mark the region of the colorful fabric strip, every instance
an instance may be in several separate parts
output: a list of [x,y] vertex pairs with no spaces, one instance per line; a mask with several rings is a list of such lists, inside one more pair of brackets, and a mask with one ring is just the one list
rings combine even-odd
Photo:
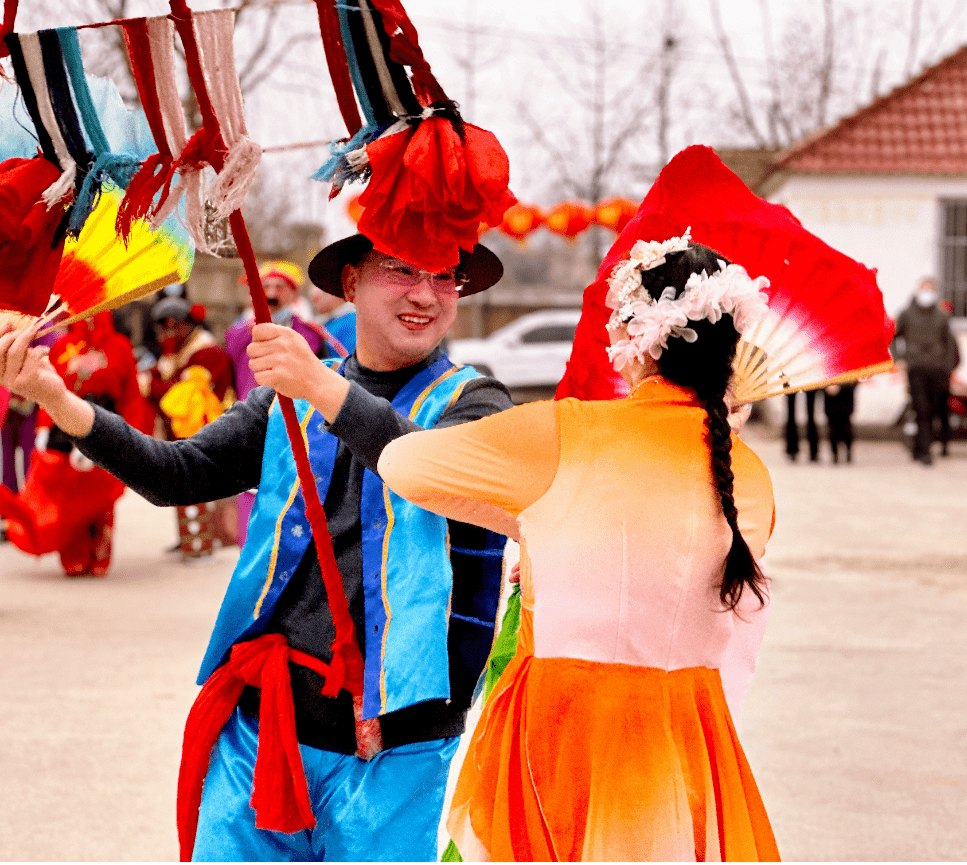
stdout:
[[42,198],[50,207],[67,196],[73,188],[77,170],[77,166],[63,137],[53,109],[48,91],[40,42],[38,33],[18,35],[26,73],[32,86],[39,118],[35,118],[35,125],[44,127],[50,139],[62,171],[60,178],[45,191]]
[[54,116],[69,153],[77,167],[77,176],[74,182],[79,186],[94,157],[88,149],[75,105],[58,36],[54,30],[43,30],[37,34],[40,47],[48,95]]
[[14,70],[15,77],[28,113],[34,126],[42,152],[45,158],[63,171],[64,167],[60,161],[51,136],[48,132],[41,116],[37,97],[29,74],[19,36],[12,33],[4,38]]
[[59,28],[56,32],[76,105],[93,152],[94,160],[84,178],[70,216],[70,235],[77,237],[99,200],[102,189],[106,183],[125,190],[140,166],[139,158],[130,154],[113,153],[111,147],[96,111],[83,67],[81,51],[76,28]]
[[331,0],[315,0],[320,29],[328,67],[339,107],[350,137],[355,136],[362,126],[357,105],[355,99],[338,16]]

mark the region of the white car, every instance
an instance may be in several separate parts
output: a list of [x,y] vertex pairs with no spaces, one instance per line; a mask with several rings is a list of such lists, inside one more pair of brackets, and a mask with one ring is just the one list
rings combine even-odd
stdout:
[[570,355],[576,327],[581,313],[579,309],[537,311],[524,315],[482,339],[463,339],[451,341],[448,345],[447,352],[451,360],[457,365],[471,365],[483,374],[494,377],[510,388],[537,387],[555,388],[564,374],[567,361]]

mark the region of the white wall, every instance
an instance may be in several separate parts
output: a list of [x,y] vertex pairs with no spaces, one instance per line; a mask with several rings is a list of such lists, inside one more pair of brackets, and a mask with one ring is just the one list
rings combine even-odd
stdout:
[[939,263],[940,200],[946,198],[967,199],[967,178],[894,177],[792,176],[769,197],[771,201],[785,205],[799,218],[805,227],[835,248],[879,272],[877,276],[887,312],[893,316],[906,306],[920,277],[938,272]]

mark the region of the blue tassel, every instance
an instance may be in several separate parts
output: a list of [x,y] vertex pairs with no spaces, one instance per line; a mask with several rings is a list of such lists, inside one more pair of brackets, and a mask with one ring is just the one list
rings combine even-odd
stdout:
[[141,165],[135,157],[108,153],[103,153],[98,156],[84,179],[70,214],[68,235],[75,238],[79,235],[86,221],[96,206],[103,186],[125,189]]
[[334,182],[339,188],[352,180],[358,179],[363,172],[349,165],[346,157],[349,153],[360,149],[380,137],[387,127],[376,127],[370,123],[363,127],[351,138],[347,141],[335,141],[329,144],[330,158],[311,177],[316,180],[323,182]]

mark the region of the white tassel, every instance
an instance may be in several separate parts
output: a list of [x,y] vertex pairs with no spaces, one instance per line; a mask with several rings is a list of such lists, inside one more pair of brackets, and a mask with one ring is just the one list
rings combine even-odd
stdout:
[[262,153],[261,147],[248,136],[244,136],[232,145],[223,167],[210,188],[210,200],[220,218],[227,217],[233,212],[241,207],[247,192],[253,181]]
[[48,210],[52,209],[55,205],[67,196],[73,190],[76,174],[76,163],[70,162],[67,168],[54,183],[45,190],[42,196],[43,200],[47,205]]

